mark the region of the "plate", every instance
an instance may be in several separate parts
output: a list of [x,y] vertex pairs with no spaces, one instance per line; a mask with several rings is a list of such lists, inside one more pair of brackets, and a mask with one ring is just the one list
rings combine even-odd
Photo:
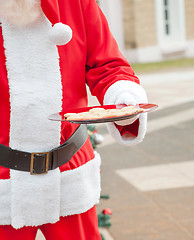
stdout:
[[49,116],[48,119],[54,121],[61,121],[70,122],[78,124],[89,124],[100,123],[113,122],[122,120],[129,119],[139,114],[146,113],[144,112],[149,112],[157,108],[159,106],[155,104],[147,104],[143,103],[137,105],[137,108],[142,108],[143,110],[143,112],[132,114],[125,115],[116,117],[110,117],[94,119],[82,120],[68,120],[64,119],[64,114],[67,113],[77,113],[86,112],[90,110],[90,109],[97,108],[101,107],[105,109],[115,109],[125,107],[127,106],[123,104],[115,105],[111,105],[97,106],[81,108],[74,109],[68,110],[66,113],[65,111],[63,112],[56,113]]

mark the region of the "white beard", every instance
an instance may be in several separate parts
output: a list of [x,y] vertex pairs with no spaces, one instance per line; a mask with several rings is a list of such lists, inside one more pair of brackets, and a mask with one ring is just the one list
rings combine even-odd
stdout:
[[41,8],[40,4],[40,0],[0,0],[0,18],[4,19],[6,21],[10,24],[12,24],[18,26],[24,26],[32,23],[36,21],[42,11]]

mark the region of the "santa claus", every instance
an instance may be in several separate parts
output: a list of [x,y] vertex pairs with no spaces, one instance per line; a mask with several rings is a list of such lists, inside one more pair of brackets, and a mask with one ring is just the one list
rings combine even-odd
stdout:
[[[39,227],[47,239],[64,239],[97,240],[101,239],[98,229],[97,219],[94,205],[99,202],[100,192],[100,156],[93,149],[84,127],[75,124],[49,121],[47,117],[53,113],[68,109],[87,106],[86,83],[89,87],[92,94],[96,96],[101,104],[130,104],[147,102],[146,95],[131,67],[119,51],[116,43],[109,30],[107,22],[95,0],[0,0],[0,142],[0,232],[1,240],[13,239],[35,239],[37,230]],[[146,129],[146,114],[142,114],[139,118],[126,121],[128,122],[109,123],[107,127],[111,135],[120,143],[130,146],[141,142],[144,137]]]

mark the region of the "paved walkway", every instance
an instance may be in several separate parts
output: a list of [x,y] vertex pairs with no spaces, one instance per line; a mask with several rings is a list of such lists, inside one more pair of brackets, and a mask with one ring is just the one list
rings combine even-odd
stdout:
[[105,140],[98,150],[102,157],[102,192],[110,194],[111,199],[107,201],[103,200],[98,207],[98,211],[106,207],[110,207],[113,213],[112,218],[112,226],[108,231],[114,240],[194,240],[194,131],[194,70],[183,69],[176,72],[147,74],[140,76],[142,83],[148,94],[149,102],[159,104],[158,110],[149,114],[148,128],[148,132],[143,142],[135,147],[129,148],[116,144],[108,135],[105,126],[100,126],[99,131],[104,134]]
[[[149,114],[148,131],[145,140],[140,144],[132,148],[128,148],[117,144],[108,134],[104,124],[97,125],[99,133],[103,134],[105,139],[102,145],[97,148],[102,157],[102,193],[107,193],[112,197],[108,200],[102,200],[97,208],[99,212],[106,207],[111,208],[113,213],[112,218],[112,227],[105,232],[106,240],[194,240],[194,166],[194,70],[185,68],[174,71],[139,75],[142,83],[147,92],[149,98],[149,102],[158,104],[160,108]],[[90,105],[97,105],[97,100],[90,96],[89,101]],[[36,240],[43,240],[41,233]]]

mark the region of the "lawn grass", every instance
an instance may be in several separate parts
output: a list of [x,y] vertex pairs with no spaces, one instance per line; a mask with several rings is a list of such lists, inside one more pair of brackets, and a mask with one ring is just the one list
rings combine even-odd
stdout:
[[169,60],[160,62],[144,63],[139,63],[131,64],[131,65],[135,72],[143,72],[154,71],[158,71],[166,69],[174,68],[189,67],[193,67],[194,69],[194,58],[181,58],[183,59]]

